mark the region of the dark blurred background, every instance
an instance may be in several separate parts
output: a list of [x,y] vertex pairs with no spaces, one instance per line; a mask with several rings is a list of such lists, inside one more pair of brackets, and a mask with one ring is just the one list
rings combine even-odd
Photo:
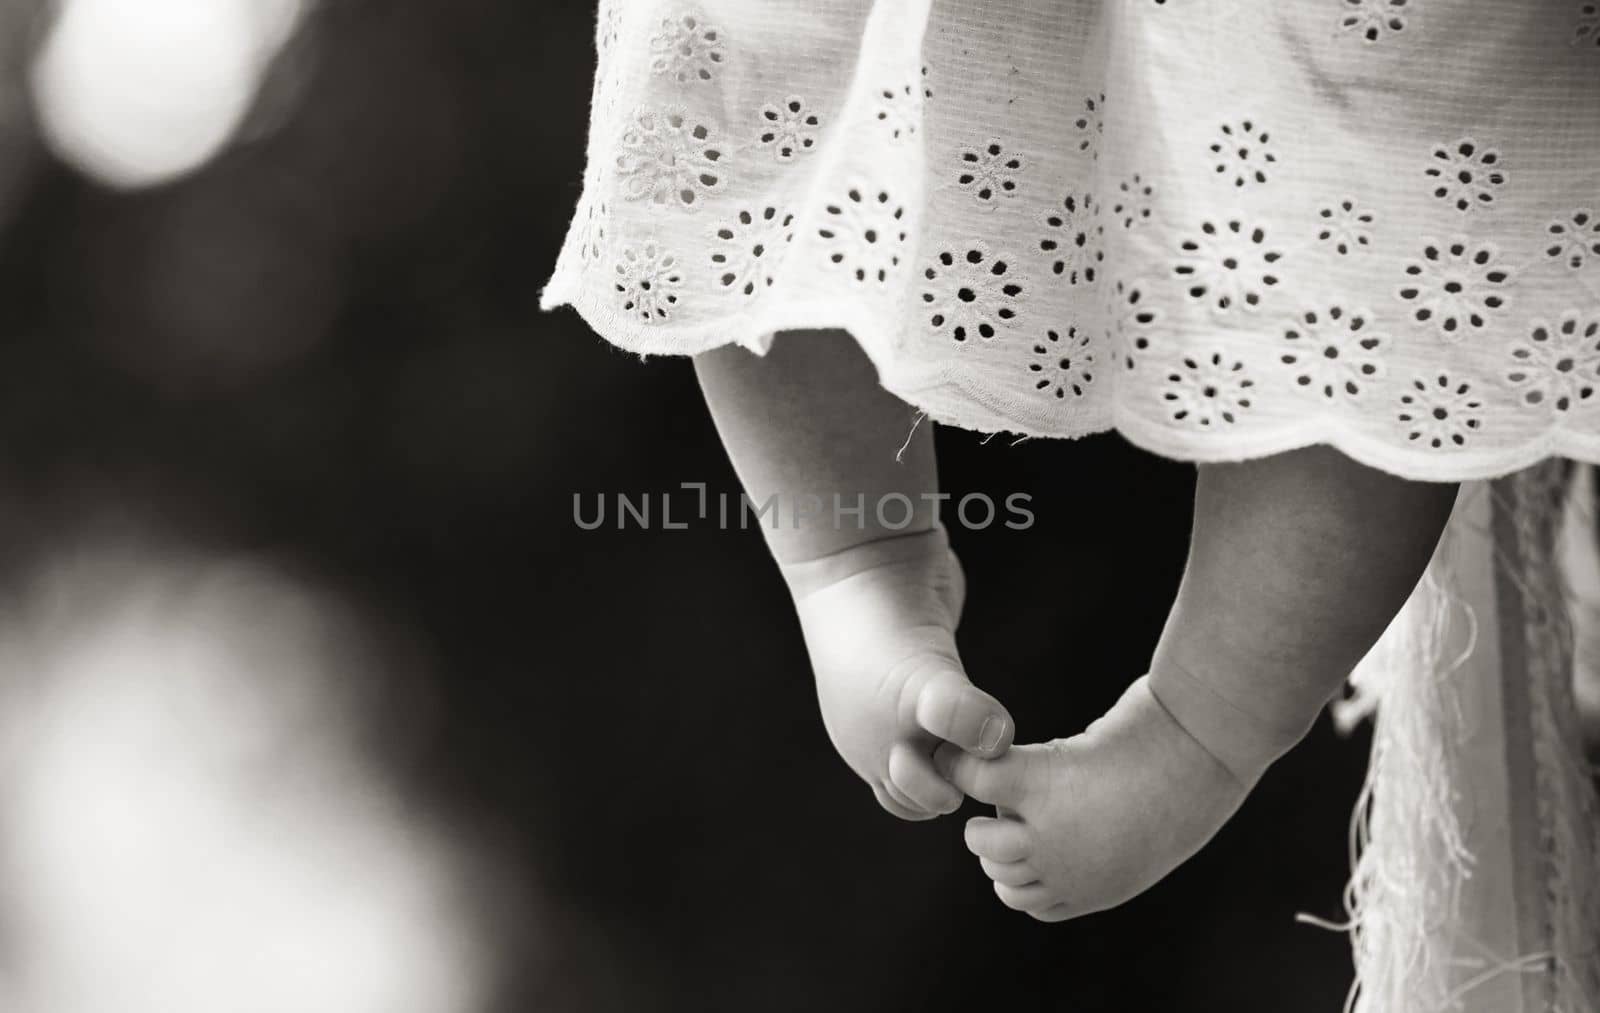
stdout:
[[[819,720],[798,630],[757,531],[577,529],[572,498],[670,493],[686,481],[737,492],[686,361],[640,361],[604,346],[571,312],[541,317],[535,303],[579,194],[592,57],[592,0],[207,0],[0,0],[0,712],[0,1007],[31,1013],[270,1010],[354,1013],[521,1011],[1340,1010],[1350,973],[1344,937],[1294,923],[1298,910],[1337,919],[1347,869],[1346,834],[1368,743],[1336,739],[1327,723],[1276,769],[1213,846],[1150,894],[1114,913],[1048,927],[1004,909],[961,842],[961,820],[906,826],[886,817],[831,751]],[[945,430],[937,437],[948,490],[1032,496],[1033,530],[954,531],[972,586],[962,638],[971,672],[1018,714],[1024,741],[1079,731],[1143,668],[1181,571],[1193,469],[1142,454],[1115,437],[1024,443]]]

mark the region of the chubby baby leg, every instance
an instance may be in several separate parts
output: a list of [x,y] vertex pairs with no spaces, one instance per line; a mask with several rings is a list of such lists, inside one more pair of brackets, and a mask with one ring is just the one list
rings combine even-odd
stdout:
[[965,596],[964,575],[942,529],[879,540],[815,562],[785,567],[811,659],[824,726],[839,755],[871,788],[883,808],[904,819],[919,820],[956,810],[964,797],[936,771],[933,750],[942,742],[977,755],[996,756],[1009,747],[1015,726],[1002,704],[969,682],[954,637]]
[[727,450],[749,495],[759,504],[775,496],[791,504],[806,496],[878,503],[891,496],[913,505],[912,517],[901,526],[890,526],[877,510],[865,509],[850,524],[814,516],[761,528],[793,598],[812,663],[824,725],[841,758],[868,784],[881,807],[906,820],[927,819],[957,809],[963,796],[933,768],[933,750],[941,741],[991,757],[1009,748],[1015,725],[1003,706],[969,682],[955,646],[955,633],[965,594],[963,575],[936,514],[937,468],[931,425],[914,427],[910,408],[880,387],[874,368],[850,335],[842,332],[798,332],[782,335],[764,359],[730,347],[696,358],[697,373]]
[[1246,463],[1203,465],[1197,486],[1194,530],[1186,572],[1150,668],[1106,714],[1078,736],[1042,745],[1019,746],[995,761],[941,749],[939,766],[967,794],[1000,807],[998,818],[971,820],[966,837],[1004,903],[1045,920],[1061,920],[1118,905],[1147,889],[1204,845],[1233,813],[1267,767],[1303,737],[1321,709],[1396,614],[1423,572],[1454,503],[1454,485],[1408,482],[1362,466],[1330,449],[1319,446]]

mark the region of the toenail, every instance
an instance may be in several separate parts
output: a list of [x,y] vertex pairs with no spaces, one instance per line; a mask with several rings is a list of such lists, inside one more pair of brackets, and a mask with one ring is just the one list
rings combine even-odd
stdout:
[[994,750],[998,745],[1003,735],[1005,724],[1003,719],[991,716],[987,718],[980,732],[980,739],[979,744],[981,749],[986,752]]

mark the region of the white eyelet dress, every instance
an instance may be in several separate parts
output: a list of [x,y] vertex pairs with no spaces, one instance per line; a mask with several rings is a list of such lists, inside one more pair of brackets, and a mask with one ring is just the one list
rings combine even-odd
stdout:
[[1428,580],[1355,679],[1361,692],[1346,717],[1381,699],[1370,792],[1357,813],[1363,848],[1352,892],[1360,1010],[1371,1012],[1600,1010],[1600,825],[1571,705],[1575,627],[1557,559],[1561,527],[1578,472],[1562,459],[1600,462],[1600,0],[602,0],[586,185],[543,305],[573,305],[604,338],[635,353],[690,355],[733,343],[761,353],[792,330],[847,328],[872,360],[885,387],[938,421],[971,429],[1064,438],[1113,429],[1150,452],[1188,461],[1238,460],[1323,442],[1398,476],[1468,483]]

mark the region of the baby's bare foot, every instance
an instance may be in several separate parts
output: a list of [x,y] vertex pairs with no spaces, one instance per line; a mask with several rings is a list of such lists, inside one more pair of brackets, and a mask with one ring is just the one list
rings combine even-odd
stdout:
[[1080,735],[1046,744],[1016,746],[999,759],[987,760],[941,748],[938,766],[966,794],[999,807],[998,818],[975,818],[967,824],[966,839],[1003,903],[1043,921],[1059,921],[1117,906],[1142,893],[1199,850],[1235,812],[1250,789],[1194,739],[1150,692],[1147,677],[1141,677],[1110,710]]
[[1000,756],[1010,746],[1015,725],[999,702],[969,683],[953,637],[964,600],[964,577],[942,530],[876,541],[813,564],[785,567],[814,669],[824,725],[841,758],[868,783],[884,809],[904,819],[923,820],[958,809],[964,796],[933,767],[933,751],[943,742],[984,757]]

